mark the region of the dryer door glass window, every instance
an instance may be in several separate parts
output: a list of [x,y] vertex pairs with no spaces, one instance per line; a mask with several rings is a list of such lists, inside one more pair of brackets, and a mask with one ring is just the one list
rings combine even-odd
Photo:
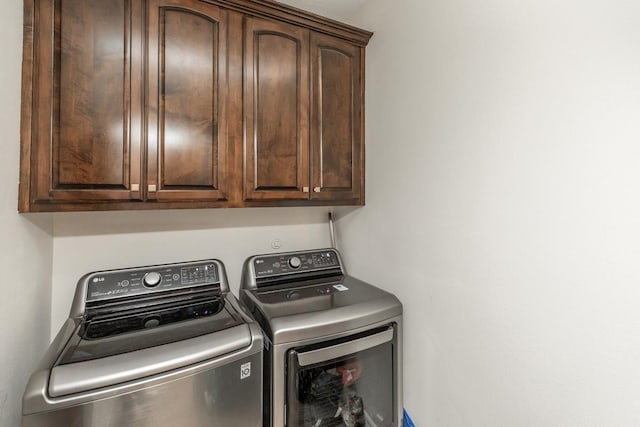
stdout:
[[293,349],[288,352],[287,389],[287,426],[311,426],[315,427],[334,426],[361,427],[370,426],[397,426],[399,421],[395,419],[396,398],[395,381],[397,366],[395,349],[397,340],[395,326],[388,326],[357,335],[316,345]]

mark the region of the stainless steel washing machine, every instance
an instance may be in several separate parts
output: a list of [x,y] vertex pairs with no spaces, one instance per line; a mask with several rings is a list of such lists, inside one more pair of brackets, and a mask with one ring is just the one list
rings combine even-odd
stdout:
[[263,329],[265,336],[265,426],[309,426],[384,427],[401,425],[402,415],[402,303],[390,293],[345,274],[345,270],[339,254],[335,249],[316,250],[252,256],[244,264],[240,293],[240,298]]
[[224,267],[219,260],[199,261],[95,272],[85,275],[78,283],[69,318],[51,345],[38,369],[30,378],[23,399],[23,427],[114,426],[168,427],[181,426],[262,426],[262,360],[263,338],[259,327],[243,310],[230,292]]

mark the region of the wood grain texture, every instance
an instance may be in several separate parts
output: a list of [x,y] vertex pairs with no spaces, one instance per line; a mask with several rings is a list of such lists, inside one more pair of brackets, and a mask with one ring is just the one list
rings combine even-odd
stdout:
[[311,141],[311,164],[312,186],[320,188],[320,192],[313,192],[311,198],[329,200],[344,199],[360,200],[361,195],[361,180],[363,176],[362,162],[364,142],[362,138],[361,117],[364,106],[362,93],[361,56],[360,48],[344,41],[333,37],[313,33],[311,39],[311,65],[312,93],[311,114],[312,118]]
[[246,199],[302,199],[309,198],[303,187],[308,187],[308,113],[309,92],[308,79],[308,31],[289,25],[250,17],[246,25],[245,48],[245,92],[246,136]]
[[227,144],[226,130],[227,74],[227,33],[226,12],[217,7],[195,0],[168,1],[151,0],[149,4],[148,95],[148,134],[147,154],[148,184],[156,187],[156,191],[147,190],[147,198],[151,200],[217,200],[226,198]]
[[213,201],[209,200],[144,201],[113,201],[95,200],[97,201],[81,203],[75,202],[43,201],[32,205],[30,212],[60,212],[97,211],[136,210],[142,211],[151,210],[182,209],[232,208],[273,207],[350,206],[354,205],[353,201],[345,200],[337,200],[330,203],[324,200],[266,200],[244,201],[232,204],[226,200]]
[[23,6],[23,50],[22,63],[21,112],[20,135],[21,142],[20,151],[20,172],[19,189],[18,212],[29,212],[30,208],[31,184],[31,174],[32,146],[31,148],[33,119],[32,110],[34,106],[33,101],[34,69],[34,33],[35,9],[34,0],[25,0]]
[[20,212],[227,207],[350,205],[364,203],[364,48],[371,33],[274,2],[253,0],[24,0],[23,78],[21,120],[21,161],[19,205]]
[[243,96],[244,84],[244,58],[243,54],[244,44],[244,22],[245,16],[240,12],[229,11],[227,15],[228,19],[228,44],[227,67],[228,72],[227,117],[228,157],[228,166],[226,175],[229,192],[228,207],[242,207],[244,202],[244,131],[245,127],[244,118],[244,100]]
[[54,114],[59,127],[53,140],[54,185],[67,186],[109,185],[126,186],[124,175],[128,165],[128,145],[125,130],[128,124],[126,101],[129,96],[125,73],[128,62],[128,53],[125,48],[125,0],[61,0],[59,14],[59,53],[56,71],[59,75],[54,95],[57,99],[54,105]]
[[169,10],[164,11],[161,57],[161,137],[162,187],[198,186],[214,188],[217,183],[217,108],[217,45],[218,41],[217,24],[201,16],[181,10]]
[[[32,89],[31,160],[31,189],[29,197],[31,204],[47,201],[107,201],[136,199],[137,195],[129,190],[131,145],[129,124],[132,95],[129,74],[135,67],[131,64],[129,47],[133,39],[133,32],[142,32],[141,21],[134,27],[132,20],[132,3],[128,0],[116,0],[110,14],[103,13],[96,4],[96,10],[92,10],[91,1],[83,2],[76,0],[49,0],[34,2],[34,69]],[[104,75],[102,68],[113,71],[117,78]]]
[[280,35],[268,34],[254,34],[256,48],[254,69],[256,85],[255,90],[255,152],[256,189],[271,189],[276,188],[297,189],[299,185],[298,175],[299,171],[299,149],[300,143],[298,123],[298,88],[300,80],[298,61],[299,42]]
[[321,116],[320,124],[321,136],[319,143],[318,169],[320,180],[317,182],[322,189],[351,189],[353,185],[353,133],[354,103],[353,99],[354,85],[353,78],[358,75],[354,72],[354,57],[330,48],[319,48],[320,96],[320,105],[318,109]]

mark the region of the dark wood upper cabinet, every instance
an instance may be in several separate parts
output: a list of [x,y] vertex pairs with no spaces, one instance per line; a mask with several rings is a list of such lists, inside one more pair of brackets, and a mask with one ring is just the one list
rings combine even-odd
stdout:
[[363,126],[362,59],[365,49],[344,40],[286,24],[251,17],[247,21],[245,39],[245,110],[246,136],[245,159],[245,200],[310,200],[364,204],[363,188],[364,175],[362,130]]
[[364,202],[362,192],[364,180],[363,147],[363,99],[362,86],[363,72],[361,68],[364,49],[340,39],[322,34],[311,33],[311,74],[312,90],[311,113],[311,171],[313,191],[311,195],[312,199],[331,201],[342,200],[359,204]]
[[309,30],[291,25],[255,18],[248,18],[246,23],[245,42],[245,87],[246,159],[245,168],[246,200],[272,199],[307,199],[309,188],[309,147],[308,143],[309,125]]
[[168,201],[179,200],[223,200],[228,197],[226,185],[227,157],[227,122],[226,115],[227,85],[227,12],[219,7],[196,0],[148,0],[148,55],[147,118],[147,177],[146,194],[148,200]]
[[[124,0],[105,1],[97,0],[38,1],[24,20],[39,23],[33,37],[33,48],[38,56],[32,61],[26,61],[23,68],[34,77],[29,98],[23,93],[23,164],[31,173],[22,177],[24,187],[30,187],[30,192],[21,192],[20,209],[27,212],[30,204],[58,202],[132,200],[140,199],[140,192],[131,184],[139,182],[140,172],[141,64],[143,58],[132,55],[132,49],[139,48],[142,40],[142,22],[134,20],[134,16],[141,16],[137,3]],[[25,130],[25,122],[30,118],[31,126]]]
[[25,0],[19,211],[23,212],[81,210],[139,209],[299,205],[364,204],[364,180],[363,101],[364,49],[371,33],[267,0]]

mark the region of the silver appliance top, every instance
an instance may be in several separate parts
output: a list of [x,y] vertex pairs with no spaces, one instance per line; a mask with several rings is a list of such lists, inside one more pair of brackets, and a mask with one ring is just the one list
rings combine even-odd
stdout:
[[[225,308],[224,320],[204,318],[124,334],[95,340],[79,339],[83,325],[78,325],[51,371],[48,389],[49,397],[59,397],[119,384],[165,372],[212,359],[231,352],[250,347],[254,339],[249,325],[236,317],[235,313]],[[165,339],[168,335],[176,335],[171,339]]]
[[384,321],[402,314],[402,304],[393,294],[345,274],[339,253],[334,249],[317,250],[253,256],[245,262],[241,287],[240,299],[247,306],[270,340],[275,344],[297,341],[340,333]]
[[250,347],[255,340],[256,328],[252,320],[243,310],[236,299],[229,291],[224,265],[217,259],[94,272],[87,274],[79,280],[69,320],[73,326],[64,329],[63,345],[58,352],[50,369],[50,378],[47,390],[50,397],[58,397],[120,384],[139,378],[151,376]]

